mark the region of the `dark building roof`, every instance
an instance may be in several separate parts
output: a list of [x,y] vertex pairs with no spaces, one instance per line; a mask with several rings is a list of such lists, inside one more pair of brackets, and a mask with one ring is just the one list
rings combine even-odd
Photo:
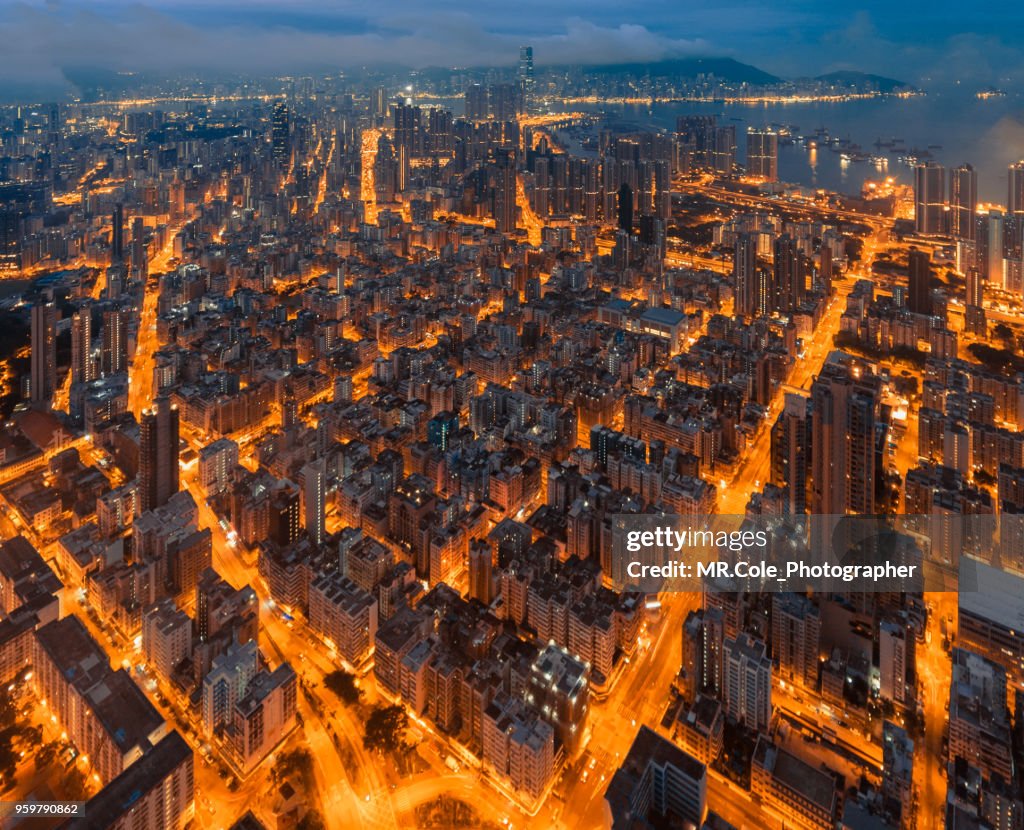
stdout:
[[69,820],[62,825],[62,830],[93,830],[110,827],[148,793],[159,786],[182,763],[191,762],[193,755],[192,750],[177,731],[173,731],[102,789],[99,793],[86,803],[83,815]]

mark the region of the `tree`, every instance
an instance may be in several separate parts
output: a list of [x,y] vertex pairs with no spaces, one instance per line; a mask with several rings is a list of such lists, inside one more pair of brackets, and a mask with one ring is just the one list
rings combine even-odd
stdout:
[[408,724],[408,718],[405,711],[399,706],[376,707],[367,719],[363,741],[365,749],[391,753],[404,747],[404,737]]
[[311,808],[296,825],[297,830],[324,830],[325,826],[322,815],[316,810]]
[[324,685],[346,704],[351,705],[358,703],[361,697],[361,692],[355,682],[355,676],[343,670],[335,670],[324,677]]

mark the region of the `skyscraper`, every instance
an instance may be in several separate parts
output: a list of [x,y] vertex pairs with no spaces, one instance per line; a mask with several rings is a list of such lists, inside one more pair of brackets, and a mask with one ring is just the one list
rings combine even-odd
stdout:
[[275,161],[280,165],[287,165],[290,157],[290,116],[288,107],[283,101],[279,101],[273,107],[271,134],[272,142],[272,154]]
[[56,386],[56,308],[51,302],[39,301],[31,309],[31,341],[30,398],[33,404],[50,405],[52,396]]
[[72,355],[71,372],[72,384],[88,383],[94,379],[95,375],[91,352],[92,340],[92,314],[90,306],[86,305],[75,312],[72,318],[71,345]]
[[444,452],[449,448],[452,436],[458,429],[458,418],[456,414],[450,411],[441,411],[427,422],[427,439],[429,443]]
[[908,279],[909,285],[907,305],[910,311],[916,314],[931,315],[932,309],[931,275],[930,258],[927,252],[911,248],[908,259]]
[[794,311],[802,304],[806,289],[807,273],[806,258],[793,237],[788,234],[783,234],[774,241],[774,288],[773,309],[781,311]]
[[127,371],[127,333],[125,312],[118,309],[104,311],[101,352],[101,371],[104,376],[115,374]]
[[945,232],[945,167],[930,161],[915,167],[915,229],[917,233],[927,235],[941,234]]
[[139,514],[163,505],[179,490],[179,415],[177,407],[171,405],[168,397],[160,396],[154,402],[154,407],[142,411],[140,424],[139,482],[136,506]]
[[982,337],[987,334],[987,316],[983,305],[984,295],[984,276],[978,267],[972,266],[967,269],[966,280],[965,315],[965,331]]
[[146,276],[146,250],[144,242],[144,222],[142,217],[134,217],[132,224],[132,234],[130,264],[134,277],[138,279],[144,279]]
[[533,50],[532,46],[521,46],[519,54],[519,81],[522,91],[524,106],[527,112],[530,110],[535,88],[534,73]]
[[617,199],[617,218],[618,228],[628,233],[632,233],[633,227],[633,192],[628,183],[623,182],[618,190]]
[[514,153],[509,152],[500,154],[497,160],[495,172],[494,205],[494,215],[497,231],[504,233],[513,233],[516,227],[517,208],[516,193],[516,165]]
[[759,731],[767,729],[771,718],[772,663],[766,652],[765,644],[741,632],[735,639],[727,639],[724,644],[723,700],[728,717],[742,723],[749,729]]
[[114,264],[122,262],[124,253],[124,218],[123,205],[120,203],[116,203],[113,210],[112,217],[111,258],[111,263]]
[[950,234],[956,239],[975,240],[975,214],[977,206],[977,171],[969,164],[963,164],[950,172]]
[[310,539],[318,545],[323,542],[326,534],[325,523],[327,472],[325,459],[319,458],[307,464],[302,470],[303,484],[305,529]]
[[714,142],[710,167],[720,175],[731,176],[735,162],[736,150],[736,131],[734,125],[716,127],[714,134]]
[[478,121],[487,120],[489,113],[489,106],[487,88],[479,83],[468,85],[465,92],[465,116],[468,121]]
[[1005,225],[1005,249],[1008,256],[1019,259],[1024,248],[1024,160],[1011,164],[1008,169],[1008,188],[1007,211]]
[[1008,169],[1008,187],[1007,212],[1019,216],[1024,216],[1024,159],[1010,165]]
[[783,409],[773,426],[771,436],[771,482],[784,490],[785,496],[785,511],[787,515],[800,516],[807,512],[807,484],[811,457],[810,436],[809,399],[800,394],[786,392]]
[[875,510],[875,491],[877,479],[876,434],[879,424],[880,381],[872,365],[840,352],[832,352],[811,387],[811,483],[810,513],[824,515],[844,515],[850,513],[873,514]]
[[771,182],[777,181],[778,176],[777,170],[778,162],[778,135],[770,130],[749,128],[747,135],[747,175]]
[[734,251],[733,276],[734,280],[734,313],[743,317],[756,315],[758,266],[757,255],[757,235],[747,232],[742,232],[736,236]]

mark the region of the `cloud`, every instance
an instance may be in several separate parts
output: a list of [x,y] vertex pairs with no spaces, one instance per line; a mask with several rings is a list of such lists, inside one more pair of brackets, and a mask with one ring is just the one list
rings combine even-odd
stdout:
[[689,55],[729,55],[783,75],[817,74],[837,68],[855,68],[915,81],[974,76],[992,84],[1024,64],[1019,44],[1007,42],[1007,18],[983,10],[971,15],[971,32],[945,11],[933,9],[923,0],[909,0],[899,7],[873,0],[857,13],[807,0],[782,0],[767,7],[755,0],[725,0],[717,5],[691,0],[655,0],[635,5],[615,0],[434,0],[428,5],[408,0],[315,0],[147,0],[133,3],[116,0],[0,0],[0,86],[10,97],[44,89],[51,95],[67,90],[66,67],[96,67],[114,71],[215,72],[260,76],[387,64],[411,67],[511,65],[523,41],[534,45],[537,64],[651,61]]

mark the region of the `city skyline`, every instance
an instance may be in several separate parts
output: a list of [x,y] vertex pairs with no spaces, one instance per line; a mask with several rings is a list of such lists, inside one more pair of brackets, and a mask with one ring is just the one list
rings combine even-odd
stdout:
[[[993,8],[955,34],[955,14],[786,3],[761,16],[744,0],[726,8],[522,7],[444,2],[429,15],[387,0],[377,7],[218,3],[26,4],[0,11],[2,35],[27,62],[9,80],[20,103],[0,104],[0,808],[15,827],[156,830],[434,828],[585,830],[680,826],[703,830],[1022,830],[1024,823],[1024,132],[1018,107],[1024,84],[1005,68],[1017,52]],[[982,48],[992,61],[968,77],[957,68]],[[784,31],[797,58],[767,56]],[[77,61],[81,46],[110,61]]]
[[1005,15],[994,7],[981,7],[967,18],[922,2],[894,7],[875,2],[854,8],[794,2],[765,7],[741,0],[727,8],[655,3],[623,11],[618,3],[538,5],[522,7],[514,23],[502,17],[499,3],[445,2],[427,14],[405,1],[373,5],[292,3],[201,4],[169,0],[144,4],[63,2],[53,5],[34,0],[0,8],[0,32],[11,49],[0,65],[0,75],[15,97],[19,91],[48,98],[68,90],[67,70],[96,69],[136,72],[253,72],[273,74],[394,65],[417,69],[431,67],[513,65],[516,46],[527,41],[536,47],[538,66],[646,62],[687,57],[732,57],[786,77],[812,76],[842,69],[899,77],[909,83],[941,89],[967,82],[1000,86],[1020,78],[1021,47],[1006,37]]

